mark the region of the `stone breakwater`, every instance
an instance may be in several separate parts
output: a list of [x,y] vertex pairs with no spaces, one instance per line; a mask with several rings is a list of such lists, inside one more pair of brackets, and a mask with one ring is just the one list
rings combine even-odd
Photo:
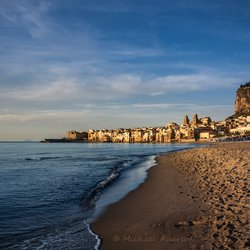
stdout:
[[200,226],[208,244],[212,244],[212,249],[249,249],[250,245],[250,228],[249,224],[250,212],[250,195],[249,186],[250,160],[250,143],[246,142],[241,143],[227,143],[215,144],[207,148],[199,148],[176,153],[169,155],[170,159],[175,161],[178,171],[184,175],[187,182],[192,182],[196,184],[194,191],[187,194],[186,195],[195,202],[199,203],[201,207],[208,207],[209,216],[197,218],[191,221],[180,221],[174,226],[183,228]]

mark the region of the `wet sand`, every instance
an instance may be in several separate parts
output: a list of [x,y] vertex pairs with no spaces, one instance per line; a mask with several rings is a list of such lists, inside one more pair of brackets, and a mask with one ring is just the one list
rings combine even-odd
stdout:
[[90,228],[102,239],[101,249],[107,250],[120,249],[171,249],[247,249],[250,245],[250,234],[249,219],[250,211],[249,200],[250,196],[249,187],[250,160],[250,142],[235,142],[231,143],[217,143],[204,148],[196,148],[167,154],[157,158],[157,166],[150,169],[147,180],[137,189],[133,191],[120,201],[110,206]]

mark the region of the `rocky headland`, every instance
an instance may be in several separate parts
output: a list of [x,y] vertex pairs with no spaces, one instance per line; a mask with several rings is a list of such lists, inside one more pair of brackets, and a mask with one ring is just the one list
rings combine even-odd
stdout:
[[235,108],[235,113],[237,116],[244,115],[250,115],[250,82],[249,82],[245,84],[240,86],[236,93]]

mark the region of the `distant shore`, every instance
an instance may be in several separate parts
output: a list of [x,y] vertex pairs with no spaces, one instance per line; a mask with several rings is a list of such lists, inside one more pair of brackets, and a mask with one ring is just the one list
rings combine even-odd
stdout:
[[241,141],[250,141],[250,136],[229,136],[225,137],[218,137],[207,139],[201,139],[197,140],[191,139],[184,139],[180,141],[160,142],[153,141],[151,142],[119,142],[105,141],[101,142],[97,141],[98,142],[92,141],[84,140],[66,139],[68,138],[54,139],[52,138],[48,139],[44,139],[39,142],[44,143],[132,143],[130,144],[139,143],[143,144],[152,143],[158,143],[162,144],[173,143],[201,143],[218,142],[222,142]]
[[250,142],[229,142],[225,143],[216,143],[206,147],[187,150],[167,154],[157,158],[157,166],[150,169],[147,180],[137,189],[128,194],[123,200],[110,206],[92,226],[93,231],[102,239],[101,249],[134,249],[138,250],[143,249],[221,249],[246,249],[250,246],[249,237],[249,206],[247,200],[249,196],[247,175],[250,169]]

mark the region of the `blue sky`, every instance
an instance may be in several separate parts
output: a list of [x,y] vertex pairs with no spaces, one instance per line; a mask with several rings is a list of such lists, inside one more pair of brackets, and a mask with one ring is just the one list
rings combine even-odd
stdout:
[[235,92],[239,85],[249,81],[250,51],[250,3],[246,0],[235,1],[229,0],[187,0],[183,1],[173,0],[98,0],[50,0],[0,0],[0,140],[42,139],[52,137],[59,138],[64,136],[66,131],[71,129],[80,130],[124,127],[128,128],[143,126],[162,126],[171,121],[181,123],[186,112],[191,118],[195,112],[200,116],[210,116],[214,120],[221,120],[234,113]]

